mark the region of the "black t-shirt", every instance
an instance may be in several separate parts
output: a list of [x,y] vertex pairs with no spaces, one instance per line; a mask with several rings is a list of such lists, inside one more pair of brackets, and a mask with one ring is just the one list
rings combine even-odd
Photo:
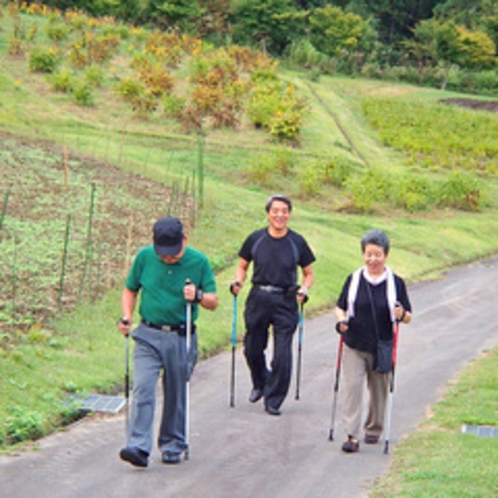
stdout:
[[286,288],[297,284],[297,266],[304,268],[315,261],[315,257],[305,239],[297,233],[289,229],[286,235],[281,238],[274,238],[268,233],[268,229],[264,228],[256,231],[249,235],[243,244],[238,255],[245,260],[254,264],[253,270],[252,283],[256,285],[271,285]]
[[[358,290],[354,305],[354,317],[349,318],[349,328],[344,334],[344,341],[350,347],[361,351],[372,352],[376,351],[377,336],[374,321],[374,314],[367,286],[370,288],[376,319],[378,335],[382,339],[387,340],[393,338],[393,327],[386,293],[387,280],[375,285],[369,283],[362,274],[359,281]],[[396,297],[406,311],[411,312],[411,306],[404,281],[394,274]],[[336,305],[346,312],[348,308],[348,292],[353,275],[349,275],[344,285]]]

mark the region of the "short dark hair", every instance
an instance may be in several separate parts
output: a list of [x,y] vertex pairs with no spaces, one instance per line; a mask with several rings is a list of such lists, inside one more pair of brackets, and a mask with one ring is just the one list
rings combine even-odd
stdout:
[[290,213],[292,210],[292,203],[289,197],[286,196],[281,194],[274,194],[268,198],[265,207],[265,209],[267,213],[270,211],[272,203],[275,201],[281,201],[287,204]]
[[365,233],[361,240],[361,248],[364,253],[366,245],[371,244],[382,247],[386,255],[389,253],[390,245],[389,239],[387,235],[382,231],[378,229],[371,229]]

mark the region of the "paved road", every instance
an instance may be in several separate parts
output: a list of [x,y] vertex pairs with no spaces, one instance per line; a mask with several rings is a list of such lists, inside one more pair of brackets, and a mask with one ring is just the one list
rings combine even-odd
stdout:
[[[0,498],[105,498],[135,498],[140,496],[225,498],[266,497],[278,498],[363,497],[379,475],[386,471],[392,456],[383,454],[383,445],[363,445],[359,454],[345,455],[339,449],[344,438],[340,421],[341,395],[339,400],[335,442],[328,439],[338,337],[332,331],[333,319],[328,315],[305,322],[300,400],[294,400],[295,385],[284,405],[282,417],[271,417],[264,412],[261,404],[248,404],[249,378],[239,350],[237,360],[236,408],[228,407],[230,354],[221,354],[198,365],[191,386],[191,459],[176,466],[165,466],[160,461],[160,455],[155,449],[147,470],[133,468],[119,460],[118,452],[124,441],[124,416],[88,417],[67,430],[42,439],[38,450],[0,458]],[[409,286],[415,314],[412,324],[401,328],[391,439],[391,454],[399,440],[415,429],[428,413],[429,406],[445,392],[447,382],[484,349],[497,345],[498,301],[498,261],[475,264],[453,271],[443,279]]]

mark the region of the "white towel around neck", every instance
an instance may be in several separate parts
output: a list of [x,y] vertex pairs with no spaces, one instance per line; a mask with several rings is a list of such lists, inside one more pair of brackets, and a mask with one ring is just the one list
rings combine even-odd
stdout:
[[392,321],[395,321],[394,311],[397,299],[394,275],[391,269],[386,264],[384,273],[379,278],[375,280],[369,274],[366,266],[361,267],[352,274],[352,276],[348,292],[348,319],[354,316],[354,306],[358,290],[361,275],[363,275],[366,280],[373,285],[377,285],[385,281],[387,281],[386,289],[387,299]]

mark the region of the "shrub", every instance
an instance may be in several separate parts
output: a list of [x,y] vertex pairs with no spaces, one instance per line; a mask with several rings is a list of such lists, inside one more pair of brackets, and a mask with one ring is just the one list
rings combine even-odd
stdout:
[[90,106],[94,105],[94,101],[93,90],[92,85],[85,81],[77,81],[73,86],[73,92],[74,98],[77,104],[85,106]]
[[120,81],[114,86],[115,90],[122,99],[128,102],[130,102],[142,93],[145,92],[145,85],[141,82],[133,78],[125,78]]
[[52,49],[35,48],[29,55],[29,67],[31,71],[37,72],[41,72],[50,73],[54,72],[59,62],[59,57],[56,51]]
[[303,68],[319,70],[327,64],[328,58],[326,55],[318,51],[310,41],[308,38],[303,38],[296,41],[293,41],[289,49],[288,59],[292,64]]
[[96,38],[91,38],[87,39],[86,44],[88,48],[88,59],[93,63],[101,63],[109,60],[113,56],[121,41],[119,37],[115,35],[110,35],[108,36],[100,36]]
[[182,98],[172,94],[165,94],[162,99],[163,110],[166,117],[174,119],[181,119],[183,112],[185,108],[186,101]]
[[61,70],[60,72],[54,73],[49,76],[48,80],[52,87],[54,91],[66,93],[72,91],[73,81],[73,77],[71,72],[67,70]]
[[298,136],[303,123],[303,116],[299,109],[296,110],[292,109],[288,109],[283,111],[277,111],[274,115],[269,118],[268,129],[271,135],[281,140],[291,139],[292,140]]
[[321,170],[317,165],[316,161],[311,160],[300,164],[297,174],[300,195],[311,196],[318,194],[321,188],[323,179]]
[[279,148],[272,153],[262,154],[263,153],[251,157],[248,164],[249,179],[253,182],[263,186],[268,186],[277,185],[283,176],[287,177],[291,174],[295,161],[294,153],[290,150],[285,148]]
[[102,69],[98,67],[94,66],[88,66],[85,71],[85,79],[92,87],[96,88],[101,86],[104,78],[104,74]]
[[139,94],[132,98],[131,102],[132,108],[136,115],[141,118],[146,118],[156,110],[158,103],[154,95],[148,90],[144,92]]
[[154,96],[160,96],[171,91],[174,85],[174,79],[168,70],[164,69],[160,64],[152,64],[144,62],[140,65],[139,74],[139,78],[147,87]]
[[345,189],[351,197],[351,201],[354,208],[361,212],[368,212],[372,210],[375,203],[384,201],[388,199],[392,190],[392,186],[388,175],[380,170],[373,169],[369,169],[362,173],[350,176],[346,181],[345,185]]
[[279,139],[287,139],[294,140],[299,134],[301,129],[305,111],[307,107],[305,100],[297,96],[292,85],[285,85],[278,82],[271,81],[266,83],[259,83],[253,90],[248,106],[247,112],[253,123],[256,128],[262,127],[266,127],[273,136]]
[[435,203],[437,186],[434,181],[414,175],[400,175],[394,182],[392,195],[395,205],[410,212],[424,211],[431,207]]
[[479,180],[473,175],[456,172],[452,172],[448,178],[441,183],[438,194],[438,205],[442,207],[450,207],[467,211],[477,211],[481,208],[482,200],[482,189]]
[[67,25],[60,21],[60,17],[54,14],[49,17],[46,27],[46,32],[49,39],[56,41],[60,41],[68,39],[69,31]]

